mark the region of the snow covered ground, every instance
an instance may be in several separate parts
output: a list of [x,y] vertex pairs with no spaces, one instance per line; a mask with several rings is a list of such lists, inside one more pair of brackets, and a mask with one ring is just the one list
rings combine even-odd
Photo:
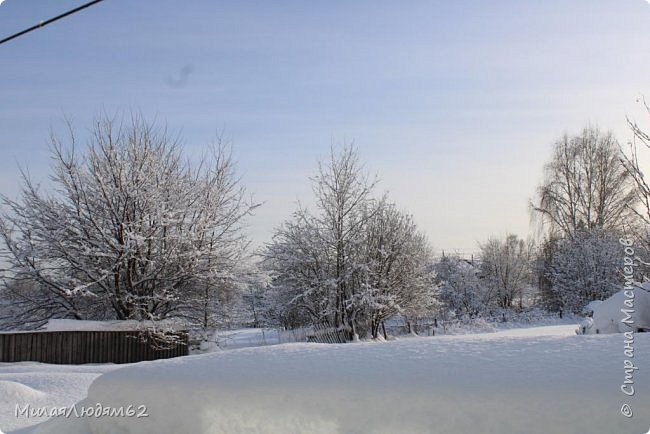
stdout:
[[47,417],[15,417],[16,406],[23,410],[26,404],[34,408],[71,405],[85,398],[89,386],[97,377],[106,372],[125,366],[109,364],[99,365],[54,365],[31,362],[0,363],[0,430],[5,432],[22,427],[38,423],[48,419]]
[[510,319],[504,322],[494,318],[487,320],[483,318],[476,318],[471,320],[459,321],[455,322],[451,321],[443,325],[442,322],[435,332],[436,335],[452,335],[477,334],[495,332],[512,329],[519,329],[544,326],[567,325],[573,325],[578,323],[580,319],[572,315],[566,315],[562,318],[545,316],[540,315],[538,316],[533,316],[527,320],[523,318]]
[[[110,368],[91,385],[86,399],[77,406],[93,406],[100,402],[104,409],[144,405],[149,417],[57,417],[20,433],[179,433],[442,433],[548,434],[552,433],[645,434],[650,427],[650,334],[635,334],[634,375],[635,396],[627,397],[619,390],[624,378],[624,335],[575,335],[576,324],[507,330],[494,333],[423,338],[414,337],[387,342],[367,342],[337,345],[297,343],[222,351],[189,357],[134,364],[121,369]],[[70,371],[71,377],[98,374],[97,368],[52,367]],[[629,404],[635,414],[630,418],[623,417],[619,411],[624,403]],[[26,375],[21,383],[40,391],[39,385]],[[3,413],[0,420],[0,428],[5,430],[13,422]],[[44,393],[55,393],[51,388]]]
[[[295,341],[291,331],[282,331],[272,328],[243,328],[232,330],[216,330],[202,345],[201,350],[194,353],[202,353],[223,349],[235,349],[269,345],[273,345]],[[571,316],[561,318],[537,315],[532,317],[529,321],[520,320],[516,321],[510,320],[506,322],[497,321],[487,321],[481,318],[468,321],[451,322],[443,327],[441,322],[439,327],[435,329],[435,335],[439,336],[446,335],[455,335],[485,333],[497,332],[503,330],[555,325],[571,325],[577,329],[578,318]],[[396,334],[398,328],[402,334],[405,327],[403,322],[399,322],[397,327],[386,326],[390,335]]]
[[210,351],[220,349],[232,349],[261,346],[270,345],[274,345],[279,343],[279,334],[278,330],[269,328],[243,328],[245,329],[227,330],[217,330],[202,347],[202,351]]

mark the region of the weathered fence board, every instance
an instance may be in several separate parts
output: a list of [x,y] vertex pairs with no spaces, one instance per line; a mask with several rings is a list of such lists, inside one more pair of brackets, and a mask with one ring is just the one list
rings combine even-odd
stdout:
[[184,356],[188,354],[188,333],[177,333],[177,341],[161,347],[157,345],[151,337],[144,339],[135,331],[45,331],[36,332],[0,333],[0,362],[10,362],[33,361],[56,364],[115,363],[131,363],[141,361]]

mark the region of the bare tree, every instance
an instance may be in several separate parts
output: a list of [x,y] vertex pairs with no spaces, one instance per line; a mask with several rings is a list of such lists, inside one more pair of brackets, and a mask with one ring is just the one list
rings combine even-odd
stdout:
[[320,226],[325,229],[322,233],[322,242],[334,259],[333,282],[335,287],[334,316],[334,326],[338,327],[342,326],[349,327],[354,335],[356,307],[347,301],[352,298],[355,289],[351,281],[354,270],[353,248],[358,242],[368,215],[363,213],[364,206],[370,198],[377,181],[376,179],[371,180],[363,171],[356,148],[348,145],[337,155],[332,148],[328,164],[319,163],[319,173],[313,180],[319,213],[316,219]]
[[289,220],[285,221],[276,231],[271,242],[262,254],[264,258],[263,263],[272,276],[272,288],[276,302],[282,312],[278,314],[283,325],[290,327],[318,323],[333,325],[336,314],[335,304],[336,292],[334,249],[326,243],[329,238],[325,228],[321,226],[318,219],[310,215],[306,209],[300,207]]
[[364,232],[364,241],[355,263],[363,265],[357,267],[360,286],[350,302],[368,320],[372,337],[377,339],[379,331],[385,320],[398,314],[416,314],[433,306],[438,291],[434,281],[435,274],[431,265],[431,251],[426,237],[418,229],[411,216],[400,211],[395,204],[390,203],[385,199],[369,203],[368,217]]
[[555,143],[552,160],[545,166],[545,180],[538,188],[536,201],[530,203],[532,214],[556,236],[572,238],[578,229],[590,230],[595,228],[620,229],[630,216],[630,205],[636,201],[635,193],[632,187],[633,179],[620,160],[618,143],[610,132],[602,133],[595,127],[587,127],[578,135],[570,137],[566,134]]
[[292,220],[287,221],[277,231],[265,254],[267,264],[274,273],[276,285],[293,295],[288,302],[306,313],[314,320],[339,328],[345,329],[354,335],[356,309],[349,301],[355,292],[354,281],[355,266],[354,259],[355,246],[360,244],[366,217],[363,212],[366,204],[370,199],[376,180],[371,180],[363,173],[355,146],[347,145],[337,154],[332,147],[327,163],[319,162],[318,174],[311,179],[316,200],[316,213],[312,214],[301,206],[295,213]]
[[[640,241],[635,247],[635,251],[639,257],[643,259],[636,268],[638,281],[643,281],[645,276],[650,274],[650,238],[650,185],[645,176],[650,147],[650,135],[641,128],[637,123],[628,117],[627,122],[633,134],[633,140],[629,142],[627,149],[620,148],[620,159],[627,172],[633,181],[636,199],[627,206],[636,218],[627,229]],[[641,101],[647,114],[650,115],[650,108],[644,97]]]
[[144,121],[139,115],[123,123],[102,116],[96,120],[85,154],[78,153],[72,127],[67,145],[52,135],[53,189],[43,193],[28,176],[23,175],[23,196],[17,201],[2,197],[6,209],[0,220],[0,234],[5,244],[3,257],[11,264],[12,277],[30,282],[35,291],[22,291],[21,300],[33,309],[47,300],[50,306],[48,315],[83,319],[107,316],[119,319],[156,320],[177,316],[192,318],[206,296],[213,297],[210,289],[220,287],[223,273],[229,271],[241,256],[246,244],[242,224],[254,206],[239,183],[228,147],[222,143],[212,146],[198,167],[183,159],[177,143],[164,130]]
[[[626,171],[633,181],[635,187],[636,201],[629,204],[629,208],[640,220],[644,229],[650,226],[650,185],[646,179],[639,157],[640,148],[647,151],[650,150],[650,135],[641,129],[637,123],[629,118],[627,118],[627,122],[634,135],[634,140],[629,143],[629,150],[620,149],[620,160]],[[650,115],[650,107],[643,98],[643,105],[647,113]]]
[[273,276],[273,286],[286,307],[285,316],[294,321],[318,322],[346,330],[352,339],[365,331],[374,337],[378,336],[380,326],[386,318],[399,313],[416,311],[431,304],[435,288],[429,266],[429,249],[426,239],[418,230],[411,217],[401,212],[385,198],[377,199],[371,195],[376,182],[364,174],[355,149],[347,146],[338,154],[332,153],[327,164],[320,164],[318,175],[312,179],[317,203],[314,215],[301,206],[276,232],[265,252],[265,263]]
[[549,274],[553,286],[552,290],[561,301],[563,309],[579,314],[590,301],[599,300],[604,300],[619,290],[621,281],[619,273],[623,258],[623,251],[618,240],[619,238],[615,233],[601,229],[594,229],[590,231],[584,230],[578,231],[574,238],[561,240],[553,256]]
[[493,304],[500,308],[509,308],[514,307],[514,302],[518,300],[519,308],[522,308],[524,289],[531,283],[531,261],[533,257],[533,244],[531,240],[527,242],[511,234],[503,240],[492,238],[486,243],[481,246],[481,272],[489,291],[487,298]]
[[536,251],[533,266],[533,270],[537,283],[540,299],[540,304],[545,310],[553,312],[559,312],[561,318],[563,312],[563,303],[561,298],[557,292],[553,289],[552,268],[553,258],[559,247],[559,243],[563,240],[551,235],[541,240]]
[[440,289],[440,298],[445,308],[460,317],[467,316],[471,319],[477,316],[489,307],[489,297],[490,293],[489,288],[481,284],[479,277],[480,269],[471,262],[454,255],[443,255],[435,264],[436,279]]

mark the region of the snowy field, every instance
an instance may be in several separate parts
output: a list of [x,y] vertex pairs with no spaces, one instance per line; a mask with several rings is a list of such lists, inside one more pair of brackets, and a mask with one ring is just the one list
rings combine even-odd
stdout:
[[[98,433],[441,433],[548,434],[559,433],[646,434],[650,426],[650,334],[635,334],[635,365],[640,368],[634,373],[635,396],[627,397],[619,390],[624,377],[623,335],[575,335],[575,324],[507,330],[494,333],[424,338],[413,337],[394,341],[334,345],[320,344],[287,344],[222,351],[174,359],[134,364],[120,369],[110,365],[81,367],[20,364],[2,366],[2,380],[14,382],[0,386],[14,393],[8,398],[3,397],[0,428],[6,431],[35,421],[13,418],[14,400],[40,405],[66,405],[84,396],[91,380],[103,372],[90,386],[87,397],[78,407],[100,404],[105,408],[145,405],[148,417],[58,417],[16,432],[85,434]],[[630,405],[635,415],[628,419],[619,413],[624,402]]]
[[270,345],[274,345],[279,343],[279,334],[278,330],[269,328],[268,329],[256,328],[244,328],[233,330],[218,330],[210,337],[209,341],[202,346],[203,351],[211,351],[221,349],[234,349]]

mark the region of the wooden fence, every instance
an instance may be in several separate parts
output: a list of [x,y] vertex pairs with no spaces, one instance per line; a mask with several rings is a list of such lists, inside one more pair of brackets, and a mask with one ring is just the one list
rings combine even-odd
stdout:
[[176,357],[188,355],[188,333],[178,333],[174,342],[161,345],[159,340],[150,336],[142,338],[138,331],[44,331],[42,332],[28,332],[0,333],[0,362],[9,362],[32,361],[57,364],[114,363],[119,364]]
[[280,331],[278,333],[278,343],[301,342],[334,343],[347,343],[347,335],[344,330],[318,325]]

